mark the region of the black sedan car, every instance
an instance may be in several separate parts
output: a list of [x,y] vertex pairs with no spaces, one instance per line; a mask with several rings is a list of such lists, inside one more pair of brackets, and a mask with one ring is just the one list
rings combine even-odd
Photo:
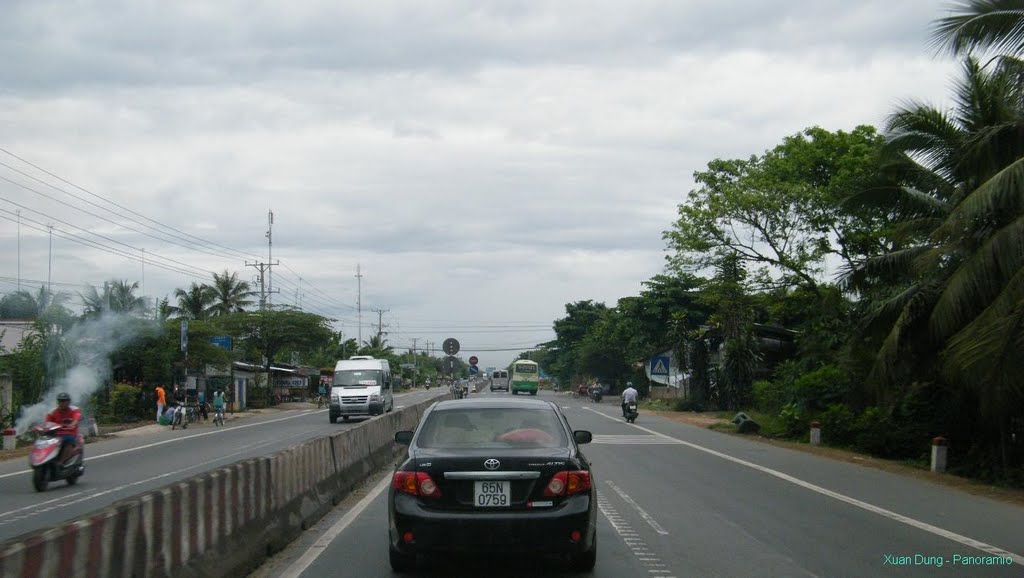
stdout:
[[592,440],[589,431],[574,431],[556,404],[538,399],[486,398],[437,402],[425,412],[415,432],[396,432],[395,441],[409,445],[408,456],[395,470],[389,494],[389,548],[391,568],[399,572],[413,569],[423,554],[510,553],[548,554],[568,558],[575,570],[592,570],[596,559],[596,488],[589,463],[577,447]]

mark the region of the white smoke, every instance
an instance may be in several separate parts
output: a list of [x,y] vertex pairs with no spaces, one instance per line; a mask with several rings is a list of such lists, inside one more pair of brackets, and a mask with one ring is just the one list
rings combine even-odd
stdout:
[[[110,357],[112,353],[140,338],[159,335],[164,329],[159,322],[130,315],[106,311],[98,317],[80,321],[61,336],[63,355],[69,356],[71,366],[63,378],[52,388],[44,394],[43,401],[24,409],[15,426],[19,436],[34,424],[43,421],[47,413],[56,407],[56,396],[63,391],[71,396],[71,404],[81,408],[87,405],[91,396],[102,388],[112,376]],[[46,359],[47,371],[55,371],[56,359]]]

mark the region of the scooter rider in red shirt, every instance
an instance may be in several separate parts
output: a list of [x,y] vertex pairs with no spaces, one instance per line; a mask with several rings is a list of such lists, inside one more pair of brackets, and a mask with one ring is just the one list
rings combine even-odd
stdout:
[[58,407],[45,416],[46,421],[61,425],[59,432],[62,442],[62,447],[60,461],[64,461],[70,457],[68,446],[73,450],[78,447],[78,426],[81,419],[81,412],[79,408],[70,404],[71,399],[69,394],[62,392],[57,395]]

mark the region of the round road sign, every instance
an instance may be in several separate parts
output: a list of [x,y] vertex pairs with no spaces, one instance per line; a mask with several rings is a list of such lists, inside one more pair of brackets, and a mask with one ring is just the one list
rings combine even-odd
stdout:
[[468,361],[471,366],[476,366],[478,362],[478,358],[475,355],[470,357]]
[[448,338],[442,343],[442,348],[445,353],[449,355],[454,355],[458,352],[460,348],[460,344],[456,339],[452,338]]

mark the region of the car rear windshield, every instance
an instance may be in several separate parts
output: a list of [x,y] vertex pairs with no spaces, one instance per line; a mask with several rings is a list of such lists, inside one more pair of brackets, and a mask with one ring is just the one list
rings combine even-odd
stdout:
[[431,448],[477,448],[484,449],[518,447],[566,447],[568,443],[564,428],[555,412],[549,409],[507,408],[465,408],[433,411],[429,414],[416,441],[418,447]]

